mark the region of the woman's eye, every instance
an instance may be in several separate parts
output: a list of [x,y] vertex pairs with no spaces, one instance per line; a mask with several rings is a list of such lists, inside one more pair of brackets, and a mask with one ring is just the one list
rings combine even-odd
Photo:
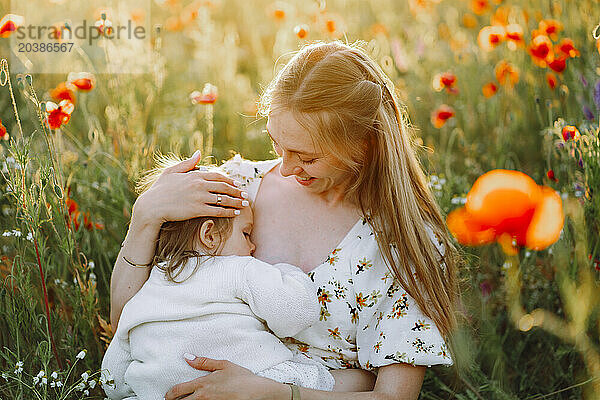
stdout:
[[306,160],[307,161],[300,159],[300,161],[304,164],[311,164],[313,163],[318,159],[314,158],[316,159]]

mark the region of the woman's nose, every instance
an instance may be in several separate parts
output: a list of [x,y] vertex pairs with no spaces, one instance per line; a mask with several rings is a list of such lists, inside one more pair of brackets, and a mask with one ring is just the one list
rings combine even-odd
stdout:
[[302,172],[302,168],[293,162],[288,158],[284,157],[280,166],[280,174],[285,177],[293,175],[298,175]]

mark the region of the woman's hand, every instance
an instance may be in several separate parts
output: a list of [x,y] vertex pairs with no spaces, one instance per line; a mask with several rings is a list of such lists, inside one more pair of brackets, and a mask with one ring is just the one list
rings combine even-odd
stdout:
[[191,360],[185,359],[191,367],[199,370],[210,371],[209,375],[176,385],[166,393],[165,400],[175,400],[181,398],[187,400],[209,399],[214,400],[256,400],[276,398],[284,398],[291,395],[291,390],[288,386],[269,379],[257,376],[247,369],[225,360],[217,360],[201,357],[197,357]]
[[[147,224],[159,227],[166,221],[180,221],[202,216],[227,217],[233,217],[239,213],[238,209],[248,205],[246,199],[248,194],[235,186],[234,180],[221,173],[193,170],[200,158],[200,152],[196,151],[192,157],[164,170],[158,179],[148,190],[138,197],[133,207],[133,218],[137,217],[142,219]],[[221,195],[221,202],[217,205],[217,195]]]
[[[200,158],[200,153],[196,152],[192,157],[166,169],[149,189],[138,197],[134,205],[129,229],[118,256],[111,277],[111,323],[115,331],[125,303],[134,296],[148,278],[150,272],[150,268],[134,268],[124,261],[123,257],[138,265],[150,263],[155,251],[156,243],[162,224],[167,221],[178,221],[203,216],[214,216],[233,217],[240,211],[236,209],[249,205],[242,199],[248,195],[235,186],[233,180],[219,173],[193,170]],[[218,193],[222,199],[220,206],[216,204]]]

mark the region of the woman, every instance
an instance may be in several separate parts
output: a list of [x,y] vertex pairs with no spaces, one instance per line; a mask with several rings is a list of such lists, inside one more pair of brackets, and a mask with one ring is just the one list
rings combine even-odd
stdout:
[[[148,263],[153,254],[155,240],[162,222],[202,216],[235,216],[248,198],[254,201],[255,222],[252,239],[256,246],[255,257],[269,263],[286,262],[301,267],[317,283],[322,310],[320,321],[287,343],[333,369],[337,393],[300,388],[301,399],[417,399],[427,364],[453,364],[444,339],[456,327],[455,306],[458,295],[456,275],[457,256],[440,213],[411,146],[406,119],[402,115],[390,81],[373,60],[355,46],[334,42],[305,45],[286,65],[268,87],[262,99],[261,112],[268,117],[267,130],[281,159],[252,163],[237,157],[223,166],[242,181],[242,189],[229,178],[214,173],[191,171],[200,158],[198,154],[165,172],[152,188],[138,198],[134,205],[130,228],[114,268],[111,284],[111,320],[116,327],[123,305],[136,293],[148,277],[147,269],[131,268],[130,264]],[[194,368],[213,371],[210,375],[174,386],[165,399],[290,399],[290,386],[259,377],[228,361],[193,358],[187,362]]]

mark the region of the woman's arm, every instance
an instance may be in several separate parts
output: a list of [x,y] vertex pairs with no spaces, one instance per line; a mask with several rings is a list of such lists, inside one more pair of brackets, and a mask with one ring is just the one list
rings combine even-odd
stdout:
[[[176,400],[184,395],[186,400],[291,400],[291,390],[289,386],[269,379],[257,376],[247,369],[227,361],[198,357],[192,360],[188,360],[188,364],[197,369],[211,371],[211,374],[177,385],[170,389],[165,396],[165,400]],[[424,377],[426,367],[398,363],[380,367],[374,390],[366,392],[332,392],[300,388],[300,396],[302,400],[417,400]]]
[[[157,239],[163,222],[185,220],[200,216],[233,217],[239,212],[238,208],[242,208],[242,200],[247,197],[247,193],[241,191],[232,179],[220,173],[192,170],[200,159],[200,153],[196,152],[192,157],[166,169],[152,186],[137,199],[133,207],[129,229],[114,266],[111,278],[111,324],[115,332],[124,304],[137,293],[149,276],[150,269],[146,267],[133,267],[124,260],[123,256],[136,265],[148,263],[153,259]],[[215,206],[216,194],[223,194],[221,206]]]

